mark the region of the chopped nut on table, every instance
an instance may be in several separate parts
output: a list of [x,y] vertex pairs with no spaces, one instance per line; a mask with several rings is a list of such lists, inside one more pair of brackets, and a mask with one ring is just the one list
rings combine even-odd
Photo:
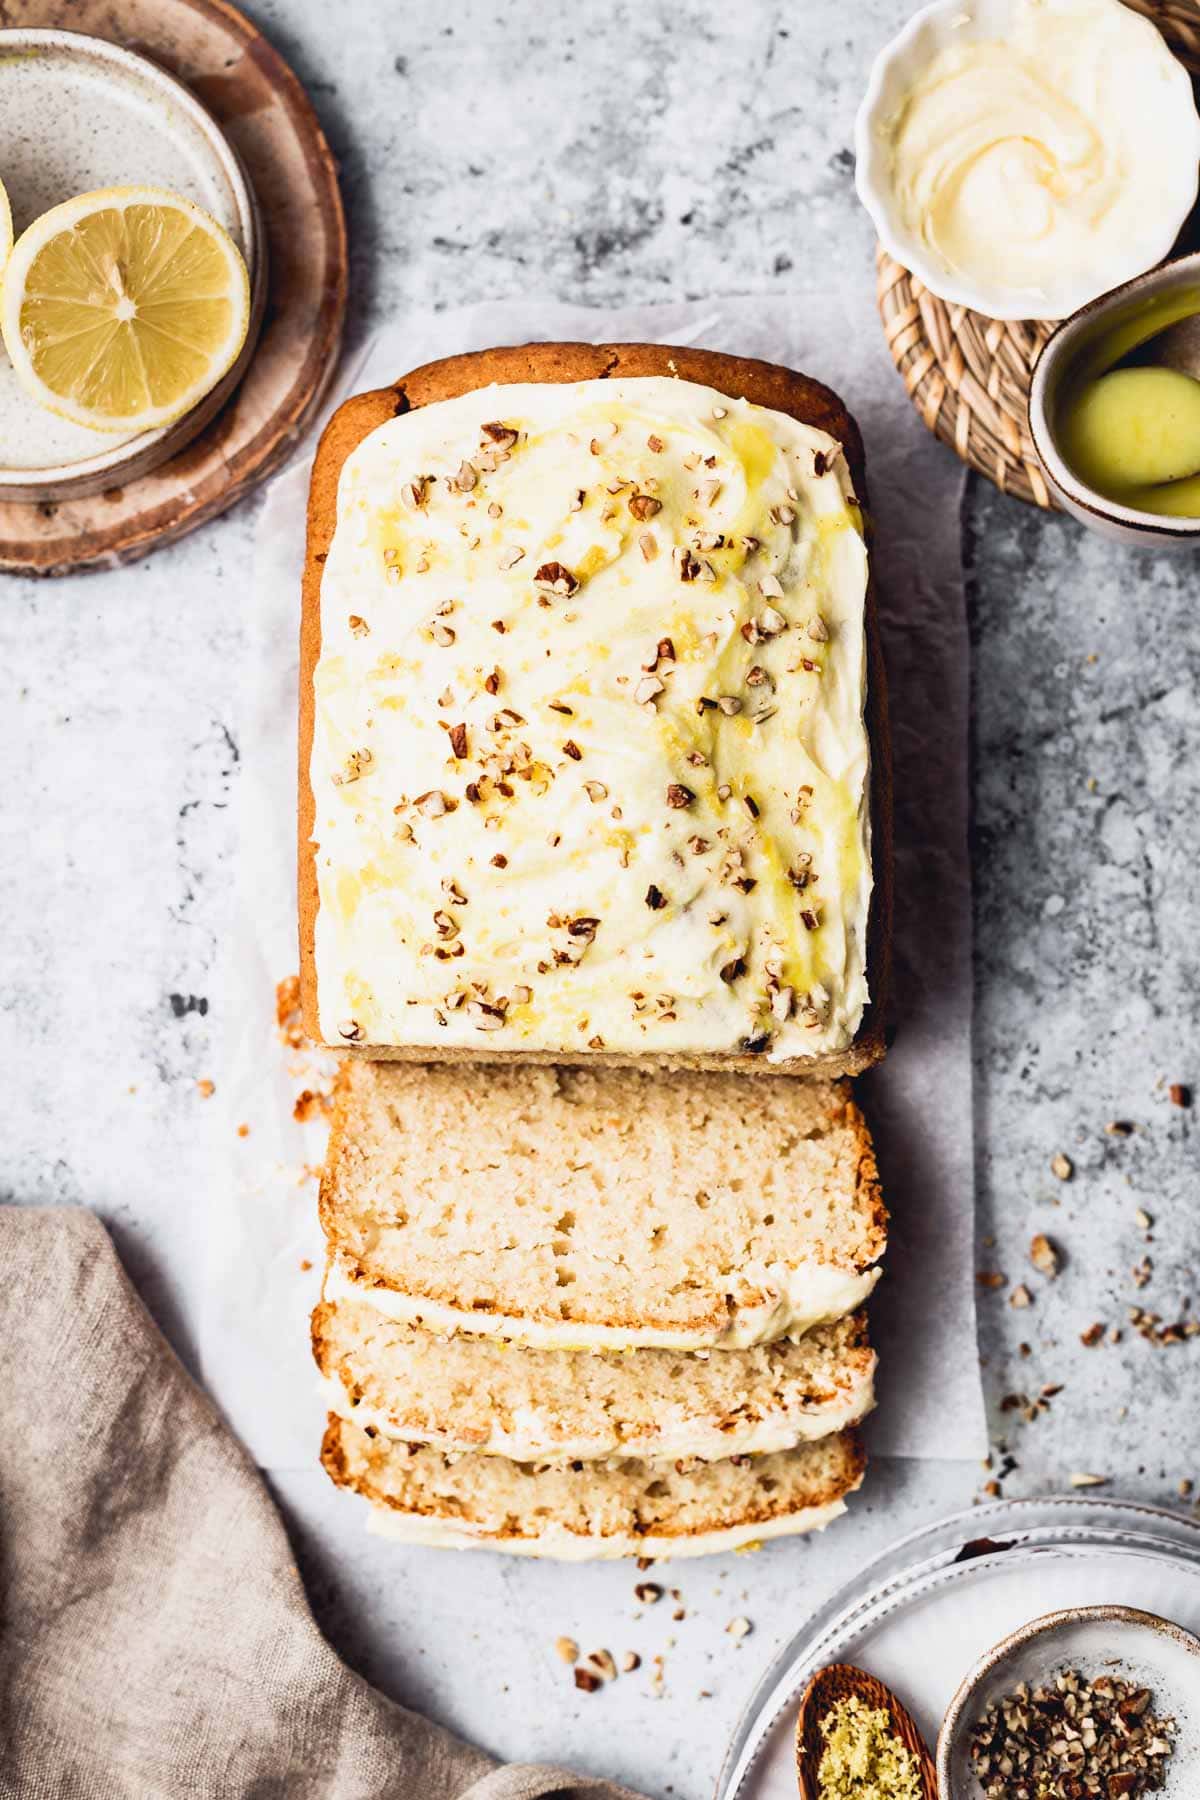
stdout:
[[1138,1796],[1161,1789],[1176,1730],[1175,1720],[1154,1715],[1151,1691],[1115,1676],[1101,1675],[1091,1682],[1075,1670],[1062,1670],[1034,1689],[1022,1683],[1008,1696],[991,1704],[975,1728],[970,1747],[971,1765],[987,1800],[1085,1800],[1089,1797]]

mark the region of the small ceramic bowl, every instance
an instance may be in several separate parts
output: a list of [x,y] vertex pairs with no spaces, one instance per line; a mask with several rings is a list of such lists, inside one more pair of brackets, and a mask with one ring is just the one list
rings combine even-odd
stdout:
[[1005,1638],[973,1667],[959,1687],[945,1715],[937,1746],[937,1771],[940,1800],[980,1800],[981,1789],[969,1766],[970,1736],[989,1705],[1023,1682],[1036,1685],[1062,1669],[1076,1669],[1087,1679],[1110,1673],[1151,1689],[1155,1713],[1174,1718],[1177,1730],[1160,1800],[1193,1800],[1200,1789],[1200,1638],[1157,1616],[1124,1606],[1095,1606],[1065,1610],[1040,1617]]
[[[886,250],[937,296],[997,319],[1063,319],[1100,292],[1161,262],[1170,252],[1196,200],[1200,170],[1200,123],[1187,72],[1176,62],[1177,80],[1163,104],[1160,148],[1170,145],[1170,159],[1160,184],[1160,211],[1146,218],[1139,239],[1125,243],[1103,281],[1065,271],[1053,288],[1040,293],[1034,306],[1029,294],[990,289],[944,267],[904,219],[891,174],[891,129],[901,107],[931,62],[951,44],[1004,41],[1010,35],[1018,0],[935,0],[918,11],[875,59],[855,123],[856,189]],[[1154,34],[1169,61],[1170,53],[1151,21],[1130,12],[1131,27]]]
[[1080,309],[1059,327],[1043,348],[1033,372],[1029,402],[1029,424],[1032,440],[1052,491],[1063,507],[1082,523],[1114,539],[1150,547],[1185,547],[1200,544],[1200,518],[1170,516],[1147,512],[1106,497],[1084,483],[1067,464],[1059,448],[1059,404],[1066,381],[1092,347],[1127,325],[1135,328],[1138,318],[1170,301],[1178,300],[1181,308],[1200,316],[1200,256],[1197,252],[1135,278]]
[[251,283],[251,316],[246,341],[234,366],[198,405],[175,422],[137,435],[93,431],[42,408],[25,393],[0,349],[0,502],[68,500],[126,484],[175,455],[203,428],[234,390],[253,353],[266,299],[266,245],[255,196],[235,151],[209,113],[184,85],[145,57],[103,40],[67,30],[0,29],[0,175],[8,189],[17,233],[45,210],[84,191],[132,184],[160,186],[182,194],[214,215],[231,235],[247,262]]

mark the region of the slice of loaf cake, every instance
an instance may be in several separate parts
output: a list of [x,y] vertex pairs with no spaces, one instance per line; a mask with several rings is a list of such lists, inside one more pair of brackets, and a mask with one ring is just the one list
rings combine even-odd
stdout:
[[300,809],[301,958],[306,1017],[311,1035],[366,1055],[494,1061],[513,1057],[847,1074],[881,1055],[887,956],[888,780],[882,680],[864,516],[861,439],[840,400],[814,380],[770,364],[663,346],[537,345],[446,360],[342,406],[323,437],[312,476],[302,638]]
[[447,1339],[387,1318],[362,1300],[321,1303],[313,1313],[313,1353],[325,1379],[332,1411],[390,1437],[429,1444],[445,1452],[481,1451],[519,1460],[695,1457],[707,1459],[778,1451],[837,1432],[863,1418],[873,1402],[874,1359],[862,1313],[819,1328],[799,1339],[742,1350],[683,1353],[653,1349],[632,1352],[540,1350],[462,1334]]
[[598,1462],[532,1463],[479,1454],[452,1457],[430,1447],[399,1443],[331,1414],[322,1449],[322,1461],[333,1482],[361,1493],[375,1508],[372,1524],[387,1536],[435,1546],[480,1547],[573,1560],[627,1556],[668,1558],[736,1550],[771,1538],[822,1528],[845,1510],[845,1496],[860,1485],[866,1460],[853,1430],[781,1453],[708,1462],[622,1458]]
[[342,1071],[319,1207],[332,1253],[324,1297],[363,1299],[392,1318],[442,1332],[464,1330],[549,1348],[739,1348],[794,1335],[858,1309],[875,1283],[887,1226],[870,1136],[846,1083],[763,1081],[749,1091],[736,1075],[507,1064],[481,1069],[447,1063],[425,1067],[347,1059]]

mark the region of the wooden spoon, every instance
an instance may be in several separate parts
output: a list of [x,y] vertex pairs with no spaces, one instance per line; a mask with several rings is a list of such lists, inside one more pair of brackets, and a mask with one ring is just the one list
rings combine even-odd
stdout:
[[918,1760],[923,1800],[938,1800],[936,1766],[912,1717],[890,1689],[870,1674],[853,1665],[830,1664],[811,1678],[802,1698],[797,1719],[796,1737],[797,1767],[800,1800],[819,1800],[820,1790],[818,1771],[826,1743],[820,1729],[821,1721],[841,1699],[854,1694],[873,1710],[885,1709],[890,1715],[893,1733]]

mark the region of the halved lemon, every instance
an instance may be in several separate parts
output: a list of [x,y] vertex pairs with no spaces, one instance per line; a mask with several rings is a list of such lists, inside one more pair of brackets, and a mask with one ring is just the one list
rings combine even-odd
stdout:
[[12,249],[4,274],[0,330],[18,378],[35,400],[67,418],[102,431],[141,432],[167,424],[194,407],[233,365],[246,338],[250,312],[250,285],[244,260],[227,232],[205,211],[175,193],[151,187],[125,187],[89,192],[52,209],[30,224]]

